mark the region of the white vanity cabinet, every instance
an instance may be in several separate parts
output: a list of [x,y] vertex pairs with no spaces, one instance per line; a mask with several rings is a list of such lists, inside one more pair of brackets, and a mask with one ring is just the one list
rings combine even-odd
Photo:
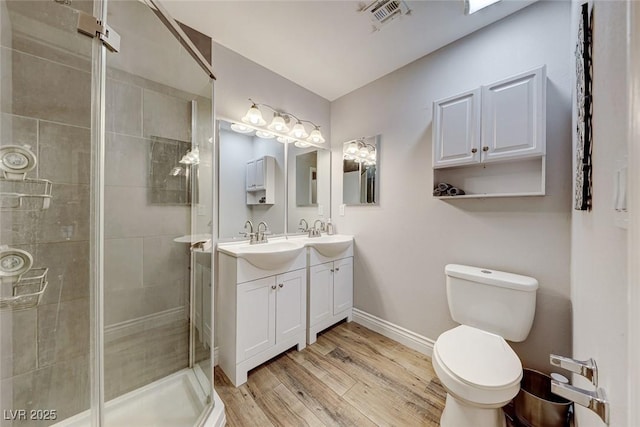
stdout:
[[329,258],[322,255],[313,248],[309,248],[309,275],[307,343],[311,344],[316,341],[317,333],[344,319],[350,322],[352,318],[353,296],[353,250],[351,245],[344,253],[333,258]]
[[219,280],[216,299],[217,303],[217,322],[216,328],[219,351],[219,365],[234,385],[238,386],[246,382],[248,371],[294,346],[301,350],[306,346],[307,304],[307,284],[306,261],[304,252],[285,269],[275,270],[259,270],[243,259],[218,252]]
[[434,185],[444,181],[466,191],[466,196],[454,196],[458,198],[545,195],[546,115],[546,67],[544,66],[433,103],[433,115],[432,162],[434,170]]

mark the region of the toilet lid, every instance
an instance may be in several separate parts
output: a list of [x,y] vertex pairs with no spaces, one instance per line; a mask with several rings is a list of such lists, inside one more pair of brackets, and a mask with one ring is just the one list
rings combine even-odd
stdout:
[[442,363],[462,381],[472,386],[490,388],[499,388],[508,386],[520,381],[522,374],[522,365],[516,354],[502,337],[465,325],[461,325],[440,335],[437,340],[435,348]]

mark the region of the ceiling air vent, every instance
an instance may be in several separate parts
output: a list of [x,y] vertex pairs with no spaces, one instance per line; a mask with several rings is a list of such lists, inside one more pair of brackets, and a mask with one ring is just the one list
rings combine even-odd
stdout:
[[380,30],[383,26],[387,24],[397,17],[410,13],[410,9],[404,0],[377,0],[365,7],[365,8],[361,10],[369,16],[376,30]]

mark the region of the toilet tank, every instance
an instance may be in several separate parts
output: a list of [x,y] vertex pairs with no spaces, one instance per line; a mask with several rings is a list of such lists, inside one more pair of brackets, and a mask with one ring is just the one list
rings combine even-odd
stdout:
[[456,322],[496,334],[508,340],[517,342],[525,340],[529,333],[534,319],[536,303],[537,280],[533,278],[510,273],[475,267],[453,264],[445,266],[447,295],[449,308],[452,317]]

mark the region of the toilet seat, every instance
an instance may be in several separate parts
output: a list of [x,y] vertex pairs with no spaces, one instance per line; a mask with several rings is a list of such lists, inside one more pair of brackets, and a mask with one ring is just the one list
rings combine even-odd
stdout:
[[433,357],[434,368],[445,388],[458,398],[463,399],[472,404],[490,407],[504,405],[518,393],[522,376],[522,366],[519,358],[503,338],[497,335],[465,325],[461,325],[440,335],[434,346]]

